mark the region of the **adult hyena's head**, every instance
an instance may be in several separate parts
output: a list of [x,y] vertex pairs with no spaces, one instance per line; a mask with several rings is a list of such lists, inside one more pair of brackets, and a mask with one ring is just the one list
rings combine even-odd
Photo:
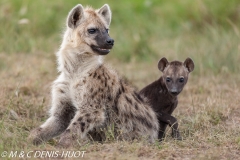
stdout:
[[189,73],[193,71],[194,69],[194,62],[189,58],[186,59],[183,63],[179,61],[177,61],[167,62],[169,61],[165,58],[163,58],[159,61],[158,66],[159,70],[163,72],[163,80],[167,88],[169,93],[174,96],[176,96],[180,93],[187,82]]
[[111,11],[108,5],[107,4],[103,5],[100,9],[95,10],[89,7],[83,8],[82,4],[77,4],[69,13],[67,19],[67,31],[65,35],[64,39],[67,39],[67,44],[71,47],[78,50],[78,53],[91,53],[99,55],[105,55],[109,53],[112,48],[114,44],[114,40],[109,36],[109,28],[111,20]]

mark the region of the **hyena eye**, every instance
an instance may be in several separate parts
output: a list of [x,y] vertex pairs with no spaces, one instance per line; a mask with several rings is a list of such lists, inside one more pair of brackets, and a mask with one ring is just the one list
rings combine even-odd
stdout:
[[181,83],[185,82],[184,81],[184,78],[180,78],[179,81]]
[[92,34],[96,33],[97,29],[93,28],[92,29],[88,29],[88,33]]
[[106,32],[109,33],[109,29],[106,29]]
[[166,82],[171,82],[171,78],[169,77],[167,77],[166,80]]

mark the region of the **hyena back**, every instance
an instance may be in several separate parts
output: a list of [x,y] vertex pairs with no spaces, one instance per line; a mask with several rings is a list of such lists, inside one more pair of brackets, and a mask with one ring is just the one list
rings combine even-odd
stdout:
[[50,116],[45,123],[31,132],[29,137],[35,145],[52,138],[57,135],[61,134],[60,138],[59,145],[66,147],[70,146],[75,142],[77,138],[84,138],[89,131],[101,127],[106,127],[113,123],[115,128],[121,133],[121,138],[126,139],[132,139],[144,136],[152,143],[157,137],[158,127],[157,118],[154,111],[149,106],[134,90],[134,89],[122,80],[115,71],[102,63],[102,57],[109,53],[115,41],[109,37],[108,31],[111,19],[111,12],[109,6],[105,5],[99,9],[95,10],[89,7],[84,8],[79,4],[70,11],[67,20],[67,29],[63,38],[63,42],[57,55],[58,57],[59,67],[58,67],[60,74],[53,84],[52,89],[52,106],[50,110]]

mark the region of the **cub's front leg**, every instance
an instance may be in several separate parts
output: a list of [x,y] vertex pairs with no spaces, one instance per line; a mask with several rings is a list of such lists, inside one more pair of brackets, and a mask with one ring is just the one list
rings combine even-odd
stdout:
[[36,145],[40,144],[44,141],[47,141],[55,136],[56,136],[62,133],[68,126],[72,118],[74,117],[75,113],[75,108],[71,103],[68,93],[69,93],[68,84],[67,82],[55,82],[52,89],[52,106],[50,110],[50,117],[40,126],[32,130],[28,138],[32,141],[32,143]]
[[182,140],[182,138],[179,131],[178,127],[178,123],[176,118],[168,114],[163,112],[159,112],[158,115],[158,120],[160,124],[160,128],[158,137],[160,141],[161,140],[163,139],[165,134],[166,124],[168,124],[172,129],[172,137],[178,140]]

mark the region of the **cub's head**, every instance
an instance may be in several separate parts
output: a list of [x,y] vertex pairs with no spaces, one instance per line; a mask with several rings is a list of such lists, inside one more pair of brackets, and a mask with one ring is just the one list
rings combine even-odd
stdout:
[[180,93],[187,82],[189,73],[193,71],[194,69],[194,61],[193,63],[192,59],[188,58],[182,63],[183,62],[176,61],[168,62],[168,60],[164,57],[158,62],[158,66],[159,70],[163,72],[163,80],[166,85],[167,88],[169,93],[174,96],[176,96]]
[[66,25],[67,23],[67,30],[64,38],[67,44],[71,47],[78,50],[78,53],[93,53],[99,55],[105,55],[109,53],[112,48],[114,44],[114,40],[109,36],[109,28],[111,20],[111,11],[108,5],[107,4],[103,5],[100,9],[95,10],[89,7],[83,8],[82,4],[78,4],[70,11],[68,15]]

